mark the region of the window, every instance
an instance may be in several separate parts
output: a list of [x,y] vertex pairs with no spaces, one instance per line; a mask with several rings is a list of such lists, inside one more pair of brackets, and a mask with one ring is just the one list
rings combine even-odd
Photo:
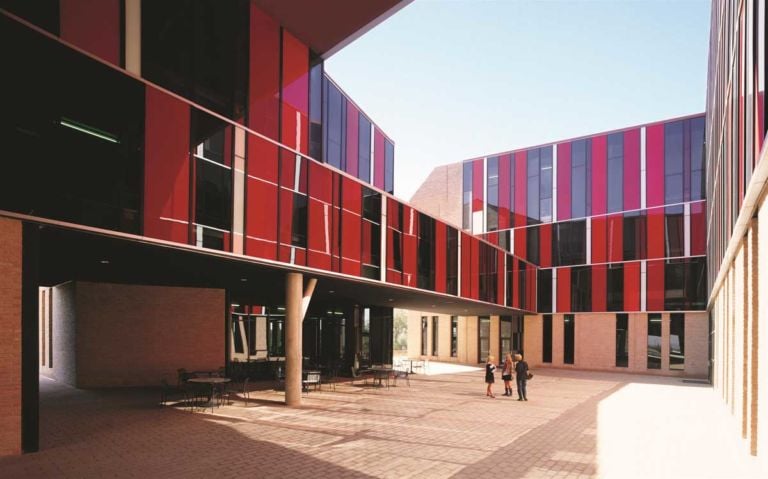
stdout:
[[691,172],[690,201],[705,199],[706,186],[705,179],[705,119],[702,117],[690,119],[691,131],[690,139],[691,143],[690,147],[691,155]]
[[363,181],[369,183],[371,182],[370,172],[371,162],[371,123],[364,115],[360,114],[358,121],[358,178]]
[[646,257],[646,246],[647,242],[646,233],[646,216],[644,211],[642,212],[629,212],[624,214],[623,227],[623,259],[627,261],[645,259]]
[[665,208],[665,251],[666,257],[678,257],[684,255],[684,209],[683,205],[670,206]]
[[456,295],[458,294],[458,230],[449,226],[447,227],[446,236],[447,245],[446,250],[446,293]]
[[571,145],[571,217],[576,218],[589,216],[591,213],[591,139],[574,140]]
[[526,259],[531,262],[536,264],[540,264],[540,226],[531,226],[527,228],[526,241]]
[[647,338],[647,369],[661,369],[661,334],[662,329],[661,322],[662,321],[660,313],[648,313]]
[[387,193],[394,194],[394,145],[389,141],[385,139],[385,183],[384,188]]
[[370,364],[371,352],[371,309],[366,307],[367,308],[363,308],[363,313],[361,333],[361,349],[360,360],[365,364]]
[[669,366],[670,370],[684,370],[684,360],[685,356],[684,339],[685,334],[684,319],[685,317],[683,313],[670,313],[670,333]]
[[432,356],[439,356],[439,345],[438,341],[439,335],[439,316],[432,316]]
[[512,316],[512,351],[518,353],[523,354],[524,320],[524,316],[520,314]]
[[526,309],[530,306],[532,306],[528,304],[528,298],[527,265],[520,259],[516,260],[517,266],[517,278],[519,289],[520,309]]
[[540,170],[539,199],[540,203],[539,212],[539,217],[542,222],[552,222],[553,168],[553,161],[552,146],[539,148]]
[[482,316],[478,318],[479,323],[478,332],[478,363],[485,362],[490,354],[490,318],[486,316]]
[[538,301],[538,312],[552,312],[552,269],[540,269],[538,272],[538,285],[537,289]]
[[480,262],[479,267],[479,282],[480,300],[488,302],[495,303],[497,299],[497,277],[498,257],[497,250],[489,244],[479,242],[479,258]]
[[623,199],[623,187],[624,183],[623,174],[623,147],[624,132],[609,134],[607,140],[607,212],[610,213],[618,212],[624,210]]
[[706,308],[706,258],[701,257],[670,260],[665,261],[664,282],[665,295],[664,304],[666,310],[702,310]]
[[310,90],[309,97],[310,101],[309,108],[309,156],[319,161],[325,161],[322,154],[323,139],[322,116],[323,112],[322,103],[322,93],[324,76],[322,59],[315,57],[313,60],[313,65],[310,70],[310,76],[309,80]]
[[540,182],[540,157],[538,148],[527,151],[527,214],[527,225],[538,224],[540,221],[540,196],[539,192]]
[[380,279],[380,274],[381,222],[381,194],[367,187],[362,188],[363,199],[362,203],[363,207],[362,224],[362,272],[363,276],[373,279]]
[[293,211],[292,216],[291,245],[297,247],[306,248],[307,242],[307,196],[303,194],[294,192],[292,205]]
[[628,367],[628,346],[629,342],[628,333],[628,314],[624,313],[616,314],[616,367]]
[[451,316],[451,357],[457,357],[458,329],[458,316]]
[[498,195],[499,191],[499,180],[498,157],[489,157],[487,160],[487,208],[486,231],[494,231],[498,229],[498,215],[499,199]]
[[268,323],[268,346],[269,356],[274,357],[280,357],[285,356],[284,333],[284,315],[270,315]]
[[346,145],[347,100],[337,87],[330,81],[324,77],[323,82],[325,94],[323,98],[325,105],[323,113],[324,117],[323,123],[325,136],[324,137],[324,161],[328,164],[338,169],[345,170],[346,149]]
[[574,364],[574,350],[575,328],[575,316],[572,314],[564,314],[564,364]]
[[424,214],[418,213],[419,222],[418,239],[417,274],[417,279],[418,287],[422,289],[434,290],[435,284],[435,220]]
[[507,353],[512,353],[512,318],[509,316],[500,316],[500,345],[499,352],[500,356],[499,360],[501,361]]
[[[232,150],[231,146],[234,142],[233,129],[230,125],[212,116],[194,109],[192,113],[191,133],[192,153],[195,160],[195,223],[203,227],[203,232],[212,233],[209,229],[230,231],[232,222]],[[202,246],[212,247],[204,242]]]
[[543,332],[542,336],[543,340],[542,351],[542,362],[547,363],[552,363],[552,314],[543,314]]
[[577,265],[586,263],[586,220],[553,223],[552,246],[552,252],[553,266],[566,266]]
[[463,180],[462,195],[463,199],[462,208],[462,228],[466,230],[471,230],[472,226],[472,210],[471,212],[472,196],[473,168],[471,162],[465,162],[463,165]]
[[683,189],[683,121],[677,121],[665,124],[665,141],[664,139],[665,151],[664,161],[665,167],[665,177],[664,182],[666,204],[679,203],[684,200]]
[[606,278],[607,286],[607,311],[624,311],[624,263],[619,263],[617,264],[609,264],[607,268],[607,274]]
[[421,355],[426,357],[427,353],[428,329],[428,321],[426,316],[421,316]]
[[592,266],[571,267],[571,310],[575,312],[587,312],[591,310],[592,287],[591,280],[591,276]]

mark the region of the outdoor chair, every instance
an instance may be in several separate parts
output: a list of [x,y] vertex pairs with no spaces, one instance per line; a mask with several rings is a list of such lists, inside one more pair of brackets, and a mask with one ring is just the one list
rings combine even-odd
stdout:
[[332,388],[335,392],[336,388],[336,382],[338,375],[339,370],[338,366],[332,366],[327,369],[325,375],[324,382],[331,385]]
[[366,372],[361,372],[353,367],[351,367],[352,379],[352,385],[354,385],[356,380],[363,379],[365,384],[367,385],[368,379],[372,376],[370,373]]
[[170,385],[166,379],[161,379],[161,389],[160,404],[165,407],[170,399],[186,400],[186,393],[183,388],[174,387]]
[[398,378],[404,378],[409,387],[410,387],[409,371],[405,370],[394,370],[394,386],[397,386],[397,382]]
[[310,386],[314,386],[315,390],[320,386],[320,373],[316,371],[311,371],[306,374],[306,378],[302,380],[302,387],[308,394]]

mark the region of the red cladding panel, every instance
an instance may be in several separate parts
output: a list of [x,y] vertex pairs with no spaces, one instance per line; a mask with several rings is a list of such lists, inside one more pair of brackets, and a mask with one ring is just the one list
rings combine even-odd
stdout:
[[349,211],[342,210],[341,239],[342,273],[358,276],[361,274],[361,217]]
[[506,275],[506,271],[504,265],[506,254],[502,251],[497,251],[497,296],[496,303],[500,305],[505,305],[505,291],[506,291],[504,279]]
[[[471,288],[471,298],[475,299],[479,299],[479,267],[475,266],[472,271],[470,278]],[[480,265],[479,253],[480,247],[479,249],[480,241],[475,237],[471,237],[470,240],[472,244],[471,253],[471,259],[472,265]]]
[[[403,284],[409,286],[415,287],[417,284],[417,251],[418,241],[415,234],[403,234],[403,256],[402,260],[403,264]],[[416,214],[409,208],[408,215],[409,217]]]
[[472,176],[473,180],[472,189],[472,211],[474,212],[483,211],[484,193],[483,187],[484,183],[484,159],[479,159],[472,162],[473,168],[473,172]]
[[629,262],[624,264],[624,311],[640,311],[640,284],[641,262]]
[[325,203],[332,203],[332,186],[333,174],[331,170],[317,163],[308,160],[307,164],[309,169],[309,196]]
[[307,47],[287,31],[283,29],[283,65],[282,88],[282,129],[281,133],[282,143],[305,154],[308,154],[309,77],[309,51]]
[[664,311],[664,272],[665,260],[659,260],[657,261],[648,261],[647,264],[647,311]]
[[603,135],[592,137],[592,214],[598,215],[606,213],[607,185],[607,137]]
[[144,235],[155,238],[188,244],[189,232],[190,165],[189,154],[190,109],[187,104],[154,88],[146,88],[145,126],[144,207]]
[[690,247],[691,255],[706,255],[706,202],[690,203],[690,239],[691,243]]
[[537,311],[537,288],[537,269],[534,265],[526,265],[526,277],[527,275],[526,289],[528,296],[527,305],[526,309],[530,311]]
[[471,285],[470,280],[472,267],[471,258],[471,251],[472,245],[470,241],[470,236],[464,233],[461,233],[461,287],[460,296],[466,298],[471,298]]
[[646,203],[647,207],[660,206],[664,204],[665,194],[664,187],[665,183],[664,178],[665,174],[664,155],[664,124],[658,124],[647,127],[646,140]]
[[247,181],[246,232],[247,236],[246,247],[246,254],[252,256],[273,260],[276,259],[277,249],[277,186],[267,182],[249,177]]
[[248,126],[252,129],[269,137],[274,140],[279,140],[278,136],[280,77],[280,26],[273,18],[267,15],[252,2],[250,10],[249,84],[249,91]]
[[347,177],[342,177],[342,207],[345,209],[355,213],[359,216],[362,214],[361,203],[362,205],[362,188],[361,184]]
[[446,240],[446,225],[441,222],[435,222],[435,248],[434,252],[435,256],[435,260],[434,264],[435,270],[435,286],[434,291],[439,292],[446,292]]
[[499,160],[499,172],[498,195],[499,204],[498,223],[499,230],[503,230],[511,227],[510,207],[511,167],[511,158],[509,154],[501,156]]
[[[293,197],[294,193],[292,191],[281,188],[280,193],[278,233],[279,242],[284,245],[290,246],[292,241],[292,229],[293,207]],[[286,260],[285,258],[281,258],[281,260]]]
[[665,254],[665,214],[663,206],[662,208],[655,208],[647,210],[647,258],[663,258]]
[[623,176],[624,182],[623,186],[624,196],[624,210],[640,209],[640,129],[627,130],[624,134],[624,161]]
[[400,224],[400,220],[398,212],[399,206],[399,202],[398,202],[392,198],[387,198],[387,224],[388,226],[397,230],[402,230],[402,225]]
[[566,220],[571,218],[571,143],[558,144],[557,151],[557,220]]
[[607,258],[609,262],[618,262],[623,260],[623,215],[621,214],[607,216],[607,241],[606,245],[607,249]]
[[308,208],[307,248],[308,250],[308,266],[327,270],[331,270],[331,243],[333,235],[333,231],[331,227],[331,208],[330,204],[326,203],[310,198]]
[[513,230],[514,238],[514,252],[515,256],[523,259],[527,259],[527,237],[526,239],[527,228],[520,228]]
[[545,268],[552,266],[552,241],[551,237],[552,233],[552,226],[551,222],[546,224],[542,224],[539,228],[540,242],[539,256],[540,254],[540,267]]
[[607,219],[604,215],[600,217],[593,217],[591,221],[591,259],[593,264],[602,263],[607,262],[606,245],[606,239]]
[[385,173],[385,139],[382,133],[378,128],[374,128],[374,154],[373,183],[376,188],[384,189]]
[[359,112],[352,102],[347,102],[347,124],[346,147],[346,172],[355,177],[358,177],[358,160],[359,122]]
[[605,264],[592,266],[591,272],[592,280],[592,311],[597,312],[602,312],[607,310],[607,266]]
[[569,312],[571,309],[571,267],[557,268],[557,312]]
[[247,135],[247,171],[248,175],[259,178],[271,183],[277,183],[278,179],[278,147],[271,143],[254,135]]
[[120,0],[60,0],[59,4],[60,18],[60,37],[64,40],[73,44],[115,65],[120,67],[121,47],[121,4]]
[[514,257],[509,257],[509,261],[511,261],[512,277],[511,279],[513,283],[511,303],[512,307],[519,308],[520,304],[520,300],[521,294],[520,290],[519,271],[518,267],[519,261]]
[[514,153],[515,175],[515,189],[514,208],[515,214],[514,227],[525,226],[527,223],[527,151],[522,151]]

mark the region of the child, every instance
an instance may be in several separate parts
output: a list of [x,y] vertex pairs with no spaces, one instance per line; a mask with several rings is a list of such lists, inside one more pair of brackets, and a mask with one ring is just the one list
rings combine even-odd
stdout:
[[495,397],[492,391],[492,387],[495,381],[494,373],[496,368],[495,364],[493,364],[494,356],[488,356],[486,366],[485,383],[486,381],[487,387],[486,395],[492,398],[496,398]]

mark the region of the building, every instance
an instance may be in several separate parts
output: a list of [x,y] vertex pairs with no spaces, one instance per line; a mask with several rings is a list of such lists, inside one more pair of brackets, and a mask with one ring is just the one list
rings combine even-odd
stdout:
[[[482,363],[489,354],[498,358],[509,352],[523,353],[532,367],[557,367],[638,372],[706,378],[709,372],[708,327],[706,308],[706,215],[704,158],[705,120],[701,114],[471,159],[436,170],[414,196],[411,202],[436,215],[450,210],[447,220],[537,266],[537,296],[528,303],[517,303],[517,293],[511,288],[512,305],[531,309],[535,303],[536,315],[482,316],[442,316],[411,311],[409,323],[409,354],[468,363]],[[445,207],[461,202],[461,209]],[[433,182],[453,185],[445,189]],[[516,272],[508,271],[507,281]]]
[[765,240],[768,236],[768,210],[765,199],[765,183],[768,172],[766,141],[765,79],[766,75],[766,32],[765,1],[740,0],[731,2],[716,1],[712,3],[706,107],[707,111],[707,174],[708,222],[707,251],[708,273],[708,303],[712,365],[711,382],[733,416],[736,427],[749,451],[765,460],[768,456],[768,389],[768,335],[764,298],[768,297],[768,280],[760,274],[768,271],[768,253],[765,248]]
[[[36,451],[39,439],[39,374],[82,388],[158,385],[161,380],[176,381],[177,369],[214,370],[224,366],[228,373],[266,379],[284,369],[287,405],[300,404],[302,367],[322,365],[348,376],[354,363],[392,363],[392,309],[397,307],[448,312],[455,307],[477,314],[512,314],[524,305],[511,306],[500,287],[507,263],[531,276],[521,289],[526,297],[535,297],[535,266],[394,198],[394,142],[323,72],[323,60],[409,2],[392,0],[358,2],[171,0],[46,0],[35,2],[0,0],[0,53],[4,68],[0,86],[0,137],[5,147],[0,155],[0,370],[0,455]],[[479,256],[496,260],[478,269]]]

